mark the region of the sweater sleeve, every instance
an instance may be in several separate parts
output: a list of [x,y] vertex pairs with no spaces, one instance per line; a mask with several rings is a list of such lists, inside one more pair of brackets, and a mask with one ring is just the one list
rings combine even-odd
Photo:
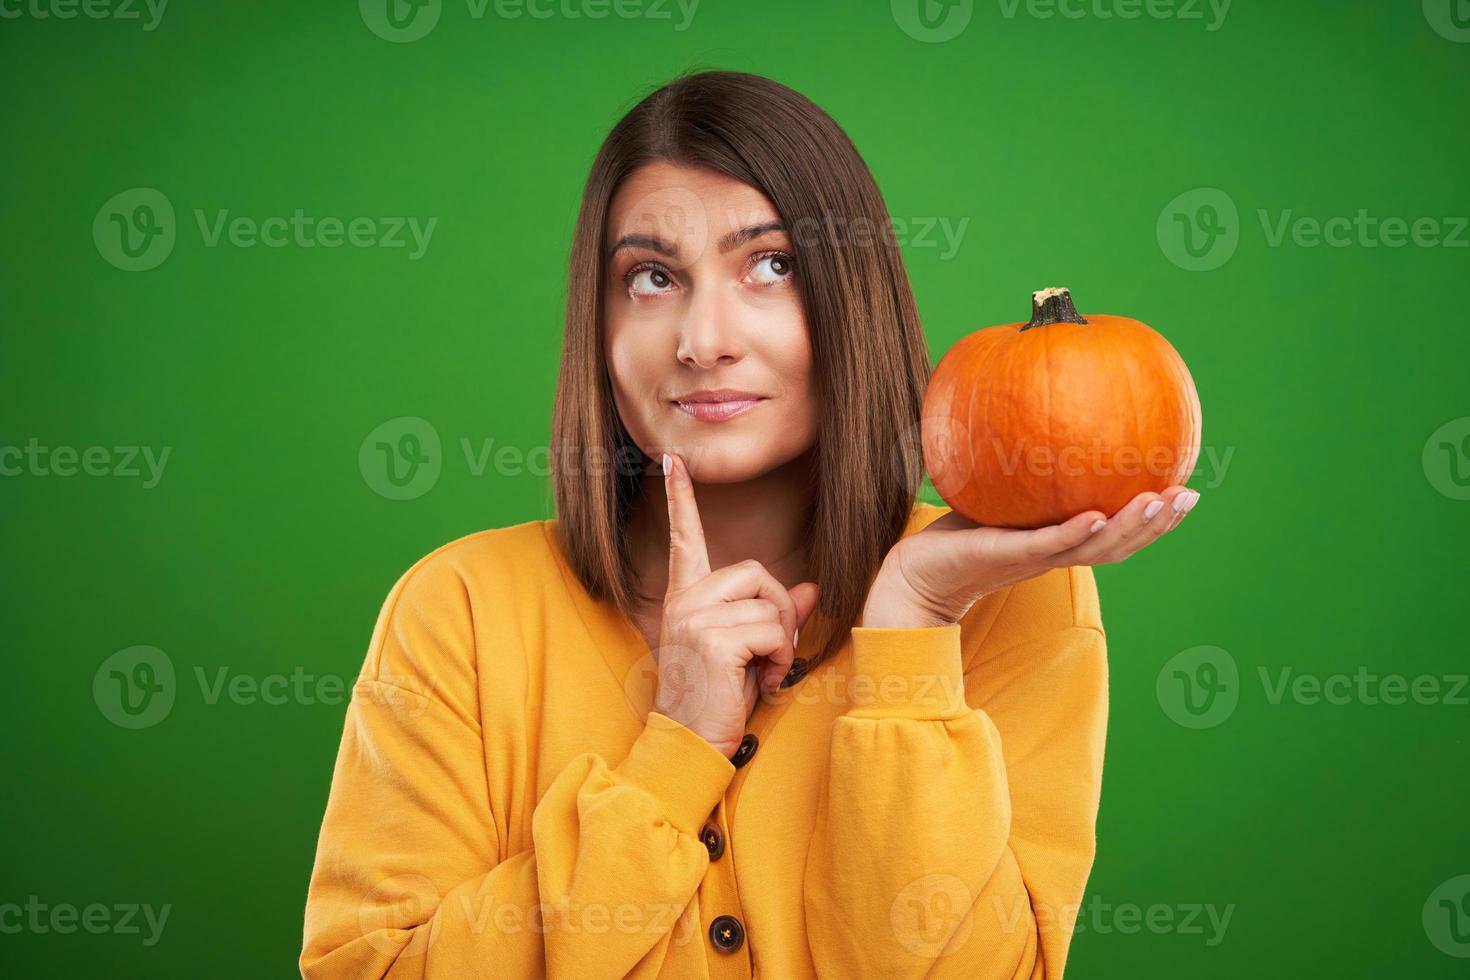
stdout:
[[475,635],[465,590],[436,573],[396,586],[379,618],[367,662],[349,703],[308,890],[300,968],[303,978],[411,977],[419,978],[655,976],[674,942],[700,927],[692,901],[710,860],[698,832],[734,776],[734,765],[699,736],[658,712],[651,712],[626,757],[614,766],[592,752],[571,759],[533,809],[531,849],[502,856],[504,815],[493,812],[483,736],[476,685]]
[[853,628],[854,671],[851,706],[832,726],[827,793],[820,807],[804,873],[805,913],[818,973],[823,976],[1060,978],[1093,859],[1106,721],[1106,637],[1099,628],[1067,621],[974,662],[965,672],[960,624],[918,629]]

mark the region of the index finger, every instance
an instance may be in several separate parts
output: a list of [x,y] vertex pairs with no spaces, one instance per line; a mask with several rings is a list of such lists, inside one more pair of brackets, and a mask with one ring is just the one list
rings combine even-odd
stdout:
[[674,454],[664,453],[665,491],[667,500],[670,537],[668,588],[670,592],[686,588],[710,574],[710,567],[705,539],[690,478],[681,458]]

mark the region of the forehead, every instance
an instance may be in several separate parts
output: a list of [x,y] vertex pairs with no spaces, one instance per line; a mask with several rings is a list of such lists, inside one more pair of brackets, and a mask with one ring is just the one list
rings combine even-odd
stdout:
[[759,190],[716,171],[656,161],[640,168],[623,181],[610,204],[606,241],[609,246],[624,234],[641,233],[677,240],[705,231],[718,233],[760,222],[779,220],[776,208]]

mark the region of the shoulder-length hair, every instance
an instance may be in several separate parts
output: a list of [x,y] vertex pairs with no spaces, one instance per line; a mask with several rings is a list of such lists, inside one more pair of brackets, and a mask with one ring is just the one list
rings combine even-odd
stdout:
[[838,123],[805,96],[766,77],[730,71],[704,71],[680,75],[644,97],[610,131],[594,160],[584,189],[571,248],[564,341],[552,423],[552,478],[560,542],[570,567],[593,598],[611,600],[630,619],[636,604],[650,603],[631,561],[626,522],[645,475],[662,472],[631,440],[615,408],[604,345],[605,239],[610,203],[622,180],[654,161],[711,169],[759,190],[772,202],[792,242],[813,357],[813,389],[820,403],[805,543],[811,577],[820,587],[819,605],[808,623],[820,630],[812,667],[839,649],[857,620],[883,558],[905,531],[923,476],[919,423],[923,395],[932,369],[915,303],[884,200],[865,162]]

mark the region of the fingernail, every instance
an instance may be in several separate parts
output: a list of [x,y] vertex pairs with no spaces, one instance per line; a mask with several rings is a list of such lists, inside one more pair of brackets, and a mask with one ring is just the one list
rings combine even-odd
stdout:
[[662,468],[665,478],[671,474],[672,464],[670,456],[665,452],[662,456]]
[[1190,490],[1185,490],[1174,497],[1171,506],[1172,511],[1179,513],[1183,512],[1186,508],[1186,504],[1189,499],[1195,492]]
[[1155,500],[1148,505],[1142,515],[1146,521],[1152,519],[1162,508],[1165,503],[1161,500]]
[[793,636],[793,649],[797,646],[799,639],[799,628],[794,631]]
[[1089,533],[1095,533],[1102,529],[1106,525],[1107,521],[1104,519],[1097,519],[1089,528]]
[[1195,491],[1191,491],[1189,495],[1190,499],[1184,503],[1181,512],[1186,513],[1190,511],[1193,508],[1200,498],[1199,492]]

